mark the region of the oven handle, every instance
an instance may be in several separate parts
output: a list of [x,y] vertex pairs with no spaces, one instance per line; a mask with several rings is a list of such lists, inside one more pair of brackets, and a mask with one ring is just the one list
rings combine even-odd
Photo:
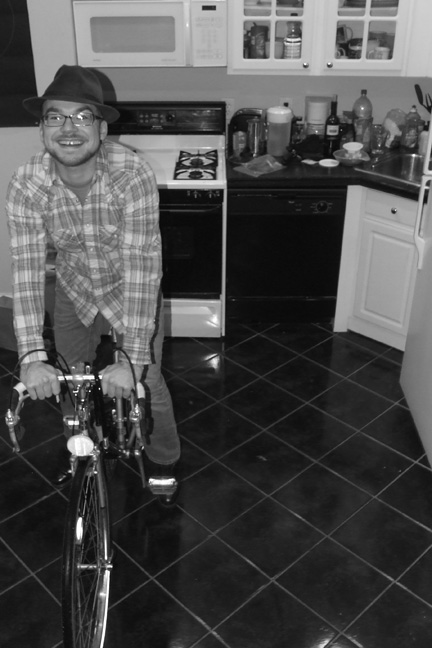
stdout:
[[176,214],[205,213],[220,212],[222,208],[222,203],[218,204],[209,206],[200,206],[194,205],[188,206],[174,207],[172,206],[168,207],[160,206],[159,211],[162,212]]

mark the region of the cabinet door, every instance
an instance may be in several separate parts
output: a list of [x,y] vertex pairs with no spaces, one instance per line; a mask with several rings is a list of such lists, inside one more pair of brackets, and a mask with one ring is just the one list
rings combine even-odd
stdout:
[[351,315],[348,319],[348,328],[400,349],[404,349],[409,320],[417,268],[417,251],[414,244],[413,236],[416,213],[416,202],[379,191],[365,189],[364,211],[361,224],[356,265],[353,308]]
[[412,233],[407,230],[366,218],[363,223],[354,305],[354,318],[350,319],[349,326],[358,332],[374,337],[374,331],[382,329],[381,340],[399,348],[404,342],[407,332],[415,278],[417,254],[412,239]]
[[407,38],[409,34],[410,16],[415,3],[410,0],[327,0],[327,9],[325,15],[325,39],[324,50],[318,63],[321,72],[330,71],[340,74],[381,74],[385,72],[391,74],[400,74],[404,67]]
[[430,27],[432,23],[432,4],[431,0],[416,0],[412,4],[412,12],[410,28],[409,46],[407,49],[407,56],[405,70],[406,76],[423,77],[432,77],[432,40],[430,36]]
[[[250,73],[263,72],[272,74],[287,73],[293,74],[384,75],[400,75],[406,72],[407,54],[413,19],[419,12],[416,6],[426,0],[228,0],[229,16],[228,73]],[[301,32],[301,53],[293,58],[284,58],[284,40],[291,22],[297,23]],[[423,22],[417,19],[417,31]],[[411,37],[415,37],[415,29]]]
[[[252,73],[263,72],[276,74],[291,71],[295,73],[306,73],[310,71],[313,51],[316,0],[229,0],[228,26],[229,38],[228,71],[232,73]],[[288,30],[288,23],[295,23],[300,33],[300,46],[295,50],[292,58],[284,58],[284,40]]]

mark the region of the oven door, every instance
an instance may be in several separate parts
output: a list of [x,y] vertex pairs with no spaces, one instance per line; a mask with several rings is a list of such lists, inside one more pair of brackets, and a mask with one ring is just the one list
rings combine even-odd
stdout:
[[165,298],[186,299],[220,299],[222,291],[222,253],[223,231],[223,212],[222,205],[178,206],[173,205],[165,206],[161,203],[160,210],[160,223],[163,251],[163,270],[162,289]]

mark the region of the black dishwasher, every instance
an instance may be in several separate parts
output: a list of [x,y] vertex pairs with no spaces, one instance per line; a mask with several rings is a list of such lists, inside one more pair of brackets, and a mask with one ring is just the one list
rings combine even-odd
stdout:
[[341,252],[347,189],[343,187],[309,189],[234,189],[228,191],[226,313],[228,319],[248,321],[280,322],[295,321],[327,321],[334,317]]

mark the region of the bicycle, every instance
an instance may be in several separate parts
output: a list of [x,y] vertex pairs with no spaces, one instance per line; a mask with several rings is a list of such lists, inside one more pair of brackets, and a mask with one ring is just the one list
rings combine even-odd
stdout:
[[[110,422],[107,416],[100,375],[90,372],[90,365],[83,365],[67,373],[60,367],[59,380],[62,386],[62,392],[71,397],[74,403],[74,415],[63,417],[72,434],[67,442],[70,458],[72,477],[70,494],[64,529],[62,573],[62,613],[64,648],[102,648],[105,638],[109,600],[110,580],[113,562],[107,481],[118,459],[134,456],[138,464],[143,488],[149,487],[153,495],[174,493],[179,485],[174,477],[146,477],[142,453],[144,446],[144,386],[134,378],[135,388],[128,399],[111,399]],[[12,387],[9,409],[5,418],[15,453],[20,452],[19,437],[20,412],[28,395],[22,382]],[[122,349],[116,349],[116,359]]]

